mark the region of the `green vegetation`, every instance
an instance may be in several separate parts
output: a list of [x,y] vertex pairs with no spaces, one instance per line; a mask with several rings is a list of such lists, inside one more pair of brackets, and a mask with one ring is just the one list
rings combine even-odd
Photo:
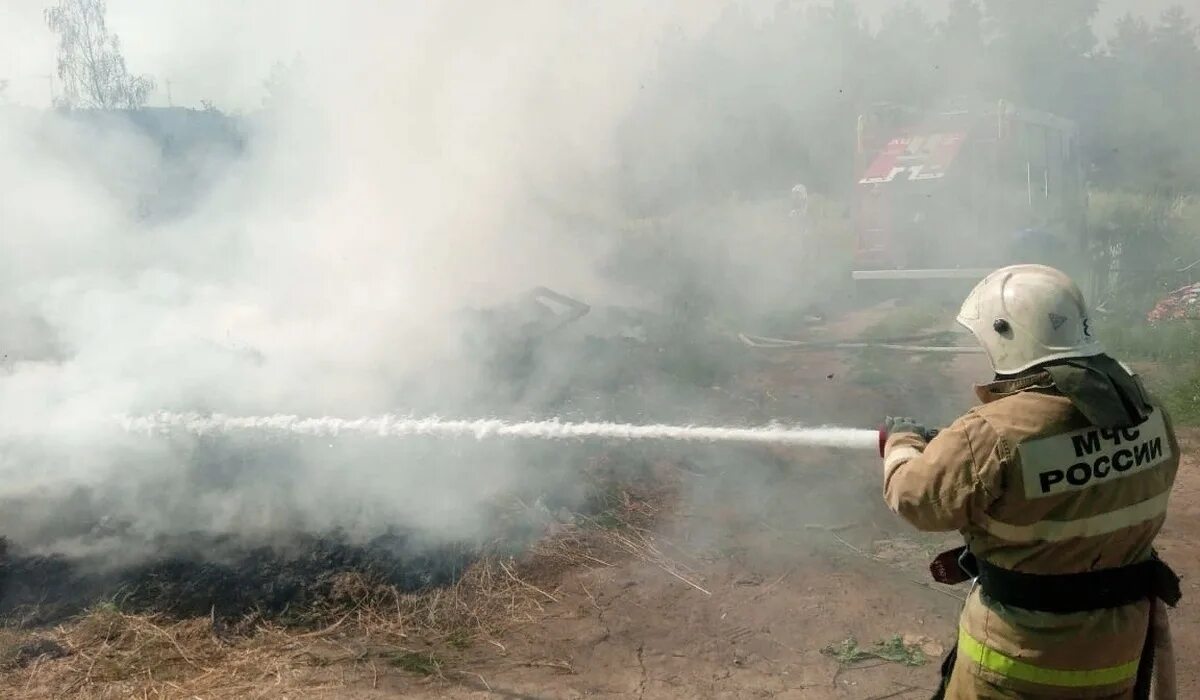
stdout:
[[843,665],[848,665],[871,659],[877,659],[909,666],[921,666],[929,661],[918,645],[905,643],[900,636],[896,635],[888,639],[877,642],[869,648],[861,648],[853,637],[848,638],[837,644],[826,646],[820,652],[833,658]]
[[859,336],[859,340],[893,340],[916,336],[928,336],[931,345],[952,340],[953,331],[934,331],[947,327],[957,310],[938,304],[914,304],[910,305],[897,306],[885,316],[869,326]]
[[1113,355],[1126,361],[1164,363],[1184,363],[1197,360],[1200,353],[1200,322],[1177,321],[1151,325],[1140,318],[1104,319],[1098,325],[1098,335]]
[[440,673],[443,665],[438,658],[431,653],[425,652],[399,651],[386,656],[387,662],[391,665],[412,673],[425,676],[436,675]]
[[664,344],[654,358],[656,369],[665,375],[686,386],[706,388],[723,384],[728,380],[730,369],[729,359],[720,347],[711,342],[681,336]]
[[898,306],[862,332],[860,340],[884,340],[909,337],[928,332],[932,329],[944,327],[953,316],[953,312],[935,305],[922,304]]
[[1122,319],[1116,318],[1105,319],[1098,325],[1098,334],[1111,355],[1130,364],[1142,377],[1147,386],[1165,405],[1178,425],[1200,425],[1200,321],[1173,321],[1152,325],[1137,317],[1126,316]]
[[1200,265],[1191,266],[1200,260],[1200,205],[1194,197],[1120,191],[1100,191],[1090,193],[1088,215],[1091,238],[1092,296],[1095,304],[1110,315],[1122,319],[1125,326],[1135,319],[1141,320],[1166,293],[1200,279]]
[[446,640],[447,645],[456,650],[464,650],[470,647],[472,642],[472,637],[470,632],[464,629],[456,629],[450,633]]
[[[932,330],[943,328],[950,322],[956,310],[932,303],[916,303],[897,307],[878,321],[866,328],[855,340],[870,341],[894,341],[902,344],[949,345],[959,342],[954,332]],[[850,355],[847,377],[851,382],[864,386],[877,387],[895,383],[896,372],[935,373],[948,361],[948,356],[936,354],[914,355],[878,348],[865,348]],[[910,342],[908,338],[921,338]]]
[[595,482],[590,487],[585,512],[576,515],[577,520],[583,527],[610,530],[619,530],[627,528],[629,524],[623,515],[629,504],[629,497],[627,489],[615,479],[606,479]]
[[847,374],[847,379],[856,384],[867,387],[877,387],[886,385],[892,382],[894,378],[887,368],[894,370],[895,362],[894,352],[890,357],[888,352],[880,349],[869,348],[855,352],[849,358]]
[[1151,390],[1155,391],[1164,404],[1177,425],[1190,426],[1200,425],[1200,368],[1194,366],[1177,380],[1167,380],[1156,377],[1149,382]]

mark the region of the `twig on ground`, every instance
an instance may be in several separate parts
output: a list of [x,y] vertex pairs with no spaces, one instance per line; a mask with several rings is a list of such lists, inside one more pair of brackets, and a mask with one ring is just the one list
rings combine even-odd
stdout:
[[574,675],[575,671],[570,663],[566,661],[528,661],[520,664],[522,666],[534,668],[540,667],[557,669]]
[[830,531],[830,536],[832,537],[852,551],[862,556],[875,561],[880,561],[879,558],[874,555],[868,553],[850,543],[836,533],[837,532]]
[[677,563],[664,556],[644,535],[640,535],[642,543],[635,543],[620,533],[615,532],[610,534],[632,554],[647,562],[652,563],[691,587],[707,595],[713,595],[709,591],[680,574],[672,565]]
[[795,569],[794,567],[786,571],[781,575],[769,584],[761,589],[752,599],[757,600],[767,594],[789,576]]
[[196,662],[192,660],[173,635],[147,619],[138,618],[133,616],[123,615],[123,617],[127,622],[131,620],[137,621],[140,624],[144,624],[149,627],[152,631],[165,638],[176,650],[184,661],[193,667],[199,670],[204,670]]
[[295,636],[295,639],[301,639],[318,638],[326,635],[334,631],[342,625],[350,615],[358,609],[357,605],[355,609],[345,614],[333,624],[320,630],[306,633]]
[[509,578],[515,582],[536,592],[545,597],[552,602],[557,603],[559,599],[539,588],[517,577],[508,566],[502,560],[499,565]]
[[967,597],[945,587],[935,586],[930,583],[906,577],[905,580],[938,593],[940,593],[964,603],[966,602]]
[[684,577],[670,568],[659,562],[660,569],[661,568],[684,583],[705,594],[711,596],[711,592]]

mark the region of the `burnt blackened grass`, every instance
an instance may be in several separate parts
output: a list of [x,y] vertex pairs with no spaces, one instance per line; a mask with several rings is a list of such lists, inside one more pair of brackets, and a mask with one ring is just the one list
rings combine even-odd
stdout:
[[115,570],[101,569],[93,562],[7,551],[0,566],[0,616],[10,624],[29,626],[52,624],[82,612],[99,602],[110,601],[123,611],[163,613],[175,617],[211,616],[224,619],[252,616],[288,623],[303,623],[303,611],[330,600],[336,580],[342,574],[355,573],[408,593],[454,583],[479,553],[478,547],[467,543],[416,548],[403,535],[389,534],[359,545],[336,533],[324,536],[297,536],[284,545],[244,547],[225,539],[200,536],[163,550],[164,554]]

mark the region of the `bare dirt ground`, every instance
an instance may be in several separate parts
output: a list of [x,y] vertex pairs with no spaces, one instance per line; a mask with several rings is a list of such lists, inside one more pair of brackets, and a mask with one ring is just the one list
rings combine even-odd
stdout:
[[[927,697],[936,683],[938,657],[954,637],[956,616],[965,590],[929,583],[925,567],[931,555],[954,542],[954,537],[917,534],[886,511],[880,501],[877,458],[869,454],[828,451],[776,451],[769,460],[750,453],[724,453],[718,468],[685,460],[664,466],[674,493],[653,503],[653,517],[603,534],[609,546],[588,549],[586,556],[537,559],[505,580],[513,611],[511,623],[469,638],[429,640],[397,628],[389,635],[366,635],[354,609],[327,628],[304,633],[260,632],[256,642],[233,642],[250,675],[227,654],[210,663],[187,640],[218,636],[206,619],[150,629],[120,639],[136,654],[143,645],[188,672],[171,675],[150,665],[140,680],[105,681],[104,656],[94,653],[91,667],[74,657],[36,659],[4,674],[0,687],[5,697],[178,698],[228,697],[373,699],[380,698],[789,698],[875,700]],[[830,353],[788,353],[768,358],[733,388],[760,417],[812,421],[814,401],[831,424],[872,425],[885,412],[940,413],[939,421],[973,402],[969,381],[983,376],[982,357],[966,356],[932,368],[915,357],[887,382],[875,383],[849,360]],[[1200,564],[1195,543],[1200,536],[1200,429],[1182,434],[1185,457],[1159,548],[1183,578],[1185,600],[1173,616],[1181,697],[1200,697]],[[845,665],[822,650],[853,637],[863,647],[897,637],[928,655],[927,663],[912,666],[876,659]],[[211,690],[213,675],[239,673],[251,680],[240,692]],[[54,632],[68,647],[86,621]],[[769,477],[737,480],[737,468],[769,470]],[[75,680],[68,685],[45,682],[69,667]],[[117,637],[101,634],[91,644],[118,644]],[[943,388],[939,406],[921,402]],[[425,600],[421,614],[435,614]]]
[[[868,454],[781,455],[794,471],[777,485],[782,490],[793,489],[795,508],[765,507],[758,518],[748,516],[738,495],[729,493],[731,520],[722,520],[720,508],[681,513],[661,528],[660,545],[694,586],[647,562],[629,561],[616,566],[571,570],[564,575],[542,617],[503,638],[503,652],[485,654],[463,669],[476,676],[470,687],[432,679],[414,685],[409,678],[388,677],[376,691],[348,691],[344,697],[384,697],[397,691],[411,697],[485,697],[489,694],[533,698],[629,697],[646,698],[842,698],[860,700],[927,697],[936,683],[937,656],[953,641],[962,590],[929,583],[925,567],[931,556],[956,538],[917,534],[878,506],[877,463]],[[1200,561],[1196,555],[1200,529],[1200,429],[1181,435],[1185,456],[1159,548],[1183,578],[1185,600],[1172,616],[1181,697],[1200,697],[1200,613]],[[880,405],[881,392],[893,406],[911,396],[930,396],[929,377],[911,376],[877,387],[838,383],[838,375],[852,370],[844,360],[819,352],[784,357],[759,376],[767,413],[786,414],[791,405],[819,395],[833,422],[863,421],[862,406]],[[880,660],[845,666],[821,650],[852,636],[864,645],[897,635],[924,648],[930,661],[916,668]],[[970,380],[986,376],[982,357],[963,356],[942,367],[931,379],[951,389],[946,408],[971,405]],[[818,508],[812,493],[858,494],[873,506],[840,513]],[[688,533],[717,533],[701,546],[689,547]],[[838,469],[838,478],[813,472]]]
[[[786,557],[777,555],[788,536],[768,531],[731,536],[730,542],[746,547],[735,558],[697,558],[693,578],[712,595],[696,591],[652,566],[637,563],[567,574],[559,590],[561,603],[547,609],[546,617],[506,639],[506,654],[473,667],[495,691],[518,697],[758,698],[763,697],[872,700],[927,697],[936,682],[936,659],[915,669],[879,660],[845,668],[819,650],[850,635],[861,641],[884,639],[897,634],[924,641],[932,656],[952,641],[961,591],[937,590],[922,577],[930,546],[899,527],[892,538],[880,537],[872,544],[843,537],[815,538],[807,532]],[[1181,698],[1200,697],[1200,609],[1193,603],[1199,595],[1200,567],[1194,542],[1200,533],[1200,478],[1195,450],[1200,447],[1200,432],[1190,431],[1184,447],[1191,455],[1181,473],[1170,520],[1160,540],[1160,549],[1184,579],[1185,602],[1172,615]],[[487,692],[435,683],[423,688],[401,682],[395,687],[414,697],[485,697]],[[754,554],[759,551],[772,553],[763,559]]]
[[[926,565],[932,554],[955,543],[954,535],[932,536],[914,532],[878,505],[877,461],[867,454],[780,454],[791,473],[776,485],[796,507],[772,503],[755,517],[748,516],[742,494],[726,493],[729,517],[709,507],[681,513],[662,525],[658,543],[692,585],[647,562],[629,561],[610,567],[579,568],[565,573],[554,593],[558,599],[538,619],[511,632],[501,643],[462,667],[470,684],[389,676],[374,689],[348,690],[337,697],[479,697],[570,698],[601,697],[792,698],[873,700],[928,697],[936,683],[938,657],[953,640],[963,590],[943,587],[928,581]],[[878,385],[842,380],[855,369],[847,358],[825,353],[796,353],[780,357],[740,386],[761,399],[760,409],[774,417],[803,416],[814,396],[834,423],[868,425],[879,417],[863,415],[864,409],[930,411],[922,398],[943,393],[945,419],[974,402],[970,382],[988,376],[982,356],[961,356],[925,374],[918,358],[911,359],[912,374]],[[1182,434],[1185,457],[1159,548],[1183,578],[1185,601],[1172,615],[1181,697],[1200,697],[1200,608],[1200,560],[1195,556],[1200,528],[1200,430]],[[852,636],[864,646],[897,635],[924,648],[929,662],[916,668],[880,660],[845,666],[821,650]],[[847,495],[859,494],[865,507],[849,510],[820,508],[822,493],[843,504]],[[711,533],[700,546],[687,542],[694,533]]]

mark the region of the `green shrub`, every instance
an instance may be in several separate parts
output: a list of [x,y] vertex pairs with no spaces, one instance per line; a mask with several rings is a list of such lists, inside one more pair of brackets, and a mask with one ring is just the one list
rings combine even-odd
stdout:
[[1090,192],[1088,222],[1091,241],[1093,288],[1089,290],[1097,306],[1121,315],[1144,315],[1163,294],[1195,280],[1200,272],[1200,266],[1186,269],[1200,258],[1200,202],[1193,198],[1120,191]]
[[1190,362],[1195,360],[1200,352],[1200,322],[1178,321],[1152,325],[1141,320],[1127,318],[1123,320],[1115,318],[1103,319],[1097,324],[1098,335],[1112,356],[1128,361],[1175,362]]
[[1200,425],[1200,322],[1178,321],[1152,325],[1138,319],[1121,321],[1114,318],[1101,320],[1097,327],[1099,335],[1110,355],[1133,364],[1148,387],[1164,403],[1178,425]]

